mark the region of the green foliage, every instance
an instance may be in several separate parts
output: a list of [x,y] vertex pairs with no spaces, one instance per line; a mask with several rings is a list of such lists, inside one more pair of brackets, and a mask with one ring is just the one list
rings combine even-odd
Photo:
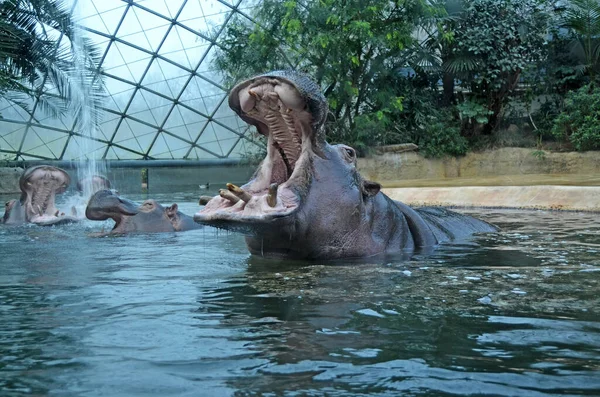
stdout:
[[491,133],[497,126],[504,107],[514,94],[521,75],[526,69],[537,64],[542,58],[550,15],[545,6],[548,2],[544,0],[464,0],[462,12],[453,25],[454,33],[451,55],[445,64],[446,70],[462,80],[462,85],[470,90],[474,101],[484,105],[490,112],[483,118],[484,112],[478,112],[479,118],[478,122],[484,121],[484,132]]
[[467,100],[457,105],[458,110],[462,119],[467,123],[471,123],[486,124],[489,120],[489,116],[493,114],[493,112],[483,105],[477,102],[471,100]]
[[588,72],[593,81],[600,70],[600,2],[597,0],[571,0],[567,3],[562,19],[563,21],[562,26],[568,29],[574,34],[571,39],[571,53],[579,62],[581,67]]
[[[83,86],[87,100],[99,104],[104,96],[103,84],[90,69],[96,69],[100,55],[91,43],[83,37],[77,35],[79,31],[73,24],[65,2],[58,0],[5,0],[0,2],[0,95],[31,113],[27,99],[54,90],[59,95],[41,95],[37,104],[50,114],[56,116],[62,115],[70,105],[76,94]],[[55,45],[61,36],[71,45]],[[77,106],[75,117],[81,109]],[[98,115],[92,115],[97,121]]]
[[422,136],[419,146],[419,151],[427,157],[441,157],[445,155],[460,156],[466,154],[469,148],[467,139],[461,135],[459,123],[453,122],[450,116],[446,111],[446,118],[440,119],[444,116],[443,112],[437,119],[427,126],[426,131]]
[[556,118],[552,132],[556,136],[563,139],[568,139],[576,149],[580,151],[600,149],[600,89],[590,85],[571,92],[567,94],[563,111]]
[[[417,144],[426,156],[459,155],[480,142],[497,145],[518,143],[542,148],[541,140],[551,137],[552,121],[564,106],[563,99],[566,93],[594,80],[595,66],[600,58],[600,2],[596,0],[575,0],[567,3],[554,0],[280,0],[264,0],[251,16],[256,23],[237,15],[223,33],[214,66],[224,71],[230,84],[249,76],[275,69],[291,69],[302,70],[312,76],[322,88],[330,106],[326,128],[329,142],[351,144],[362,154],[372,146],[409,142]],[[580,134],[570,122],[562,127],[575,146],[590,147],[592,129]],[[503,138],[497,136],[503,120],[509,118],[511,124],[529,124],[532,130],[520,129]],[[531,113],[533,99],[545,103],[536,114]]]
[[231,83],[245,77],[275,69],[295,69],[304,71],[313,76],[323,89],[330,105],[330,116],[326,127],[329,141],[356,144],[358,149],[379,144],[399,143],[400,135],[393,127],[404,112],[405,89],[409,84],[394,84],[407,77],[403,74],[408,65],[418,71],[421,58],[419,43],[413,33],[431,17],[441,11],[424,0],[392,1],[382,0],[341,0],[293,1],[265,0],[252,16],[258,26],[239,17],[225,30],[221,49],[215,60],[215,66],[225,72]]

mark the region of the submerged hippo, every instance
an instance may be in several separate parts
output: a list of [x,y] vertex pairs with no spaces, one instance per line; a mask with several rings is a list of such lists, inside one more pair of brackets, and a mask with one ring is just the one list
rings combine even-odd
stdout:
[[92,194],[100,190],[111,189],[111,183],[109,179],[101,175],[93,175],[80,179],[77,183],[77,190],[82,193]]
[[111,190],[100,190],[90,198],[85,213],[87,218],[91,220],[99,220],[114,219],[115,225],[109,234],[114,234],[183,231],[200,228],[201,226],[194,222],[192,218],[178,211],[177,203],[165,208],[154,200],[146,200],[141,205],[132,201],[122,198]]
[[229,105],[240,117],[268,138],[267,155],[250,181],[241,188],[230,184],[211,200],[193,217],[196,222],[246,233],[246,242],[251,253],[259,255],[314,259],[319,258],[327,259],[361,257],[387,253],[392,254],[423,247],[430,247],[447,240],[464,237],[476,232],[490,232],[498,229],[484,221],[443,209],[426,208],[413,209],[384,195],[379,184],[363,179],[356,168],[357,155],[354,149],[345,145],[331,145],[326,142],[323,127],[328,109],[326,101],[316,84],[305,75],[288,71],[277,71],[242,82],[230,92]]
[[22,193],[19,200],[11,200],[5,204],[5,212],[2,219],[2,223],[15,225],[25,223],[32,223],[45,226],[73,222],[77,220],[75,214],[67,215],[56,208],[55,203],[55,196],[65,191],[70,183],[70,178],[66,171],[56,167],[45,165],[28,168],[24,171],[20,178],[19,182]]

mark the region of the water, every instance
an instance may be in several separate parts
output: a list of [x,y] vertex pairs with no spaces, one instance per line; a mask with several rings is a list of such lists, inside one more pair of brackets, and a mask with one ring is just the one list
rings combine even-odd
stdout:
[[[160,396],[441,396],[452,395],[521,396],[600,395],[600,214],[534,211],[481,211],[480,216],[501,226],[503,232],[441,247],[435,253],[404,259],[329,263],[268,260],[248,255],[242,237],[209,228],[187,232],[95,238],[88,235],[112,224],[110,220],[47,228],[28,226],[14,228],[0,227],[0,395],[111,396],[155,395]],[[167,205],[177,201],[182,211],[191,214],[198,210],[197,192],[150,196]],[[144,196],[128,196],[141,202]]]
[[[94,192],[94,188],[89,178],[95,175],[107,175],[106,161],[97,159],[102,157],[102,146],[95,140],[99,135],[98,127],[102,117],[100,110],[101,101],[106,99],[103,82],[100,76],[96,71],[98,67],[96,59],[90,55],[89,42],[82,27],[76,24],[71,24],[72,38],[70,50],[73,57],[73,65],[69,72],[71,81],[69,111],[75,117],[77,130],[80,135],[80,138],[70,137],[76,140],[76,145],[72,145],[73,152],[68,154],[77,161],[77,172],[78,180],[82,181],[82,193],[85,198],[89,198]],[[76,2],[73,11],[76,20],[81,19],[83,3]]]

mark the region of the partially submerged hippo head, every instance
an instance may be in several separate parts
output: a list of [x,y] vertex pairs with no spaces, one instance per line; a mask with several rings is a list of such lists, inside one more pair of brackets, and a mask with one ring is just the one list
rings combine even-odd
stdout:
[[21,224],[27,222],[25,218],[25,212],[21,205],[19,200],[13,199],[5,202],[5,211],[1,223],[10,224]]
[[109,179],[101,175],[93,175],[80,179],[77,183],[77,191],[84,193],[92,194],[100,190],[111,189],[111,183]]
[[[250,79],[234,87],[230,94],[229,105],[243,120],[256,127],[259,132],[267,137],[267,155],[250,181],[241,187],[230,184],[207,203],[194,217],[194,221],[222,228],[241,231],[247,234],[246,241],[250,252],[261,255],[300,258],[323,258],[327,259],[370,256],[385,253],[397,253],[407,249],[432,246],[445,239],[493,229],[488,223],[447,211],[422,214],[403,204],[392,200],[380,192],[380,184],[362,179],[356,167],[357,156],[354,149],[345,145],[331,145],[326,142],[323,129],[328,107],[324,97],[315,83],[303,74],[287,71],[277,71]],[[447,219],[452,219],[450,228],[446,228]]]
[[70,184],[70,178],[66,171],[56,167],[45,165],[27,168],[21,176],[19,183],[22,192],[20,200],[12,200],[5,204],[5,213],[3,217],[3,223],[9,224],[34,223],[40,225],[52,225],[71,222],[77,220],[73,216],[66,216],[55,207],[55,199],[56,195],[64,192]]
[[177,203],[165,208],[155,200],[150,199],[145,201],[141,204],[122,198],[112,190],[100,190],[91,197],[86,208],[86,217],[91,220],[100,220],[113,219],[116,223],[110,233],[114,234],[133,233],[182,231],[198,228],[201,226],[194,223],[192,218],[178,211]]

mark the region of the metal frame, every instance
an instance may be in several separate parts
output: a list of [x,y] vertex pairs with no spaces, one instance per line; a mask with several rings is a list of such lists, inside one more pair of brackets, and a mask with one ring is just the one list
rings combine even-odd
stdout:
[[[108,160],[112,148],[117,148],[131,154],[134,157],[145,160],[155,160],[150,154],[162,134],[181,141],[184,145],[176,150],[186,151],[182,159],[194,159],[194,149],[198,149],[219,161],[231,163],[230,157],[237,146],[244,140],[258,147],[265,145],[251,138],[248,126],[239,131],[214,118],[228,96],[228,89],[218,82],[198,72],[211,50],[220,46],[218,39],[233,16],[237,13],[253,22],[251,18],[239,9],[245,0],[236,0],[230,4],[222,0],[215,0],[228,8],[224,21],[211,37],[178,20],[189,2],[202,0],[183,0],[174,17],[163,15],[134,0],[122,0],[125,5],[120,19],[111,34],[104,33],[88,27],[82,27],[88,34],[107,38],[108,42],[97,67],[93,72],[100,76],[130,85],[132,89],[128,100],[122,111],[101,107],[102,111],[119,116],[113,130],[103,132],[108,139],[87,136],[78,131],[76,119],[65,129],[50,125],[46,125],[35,117],[40,95],[50,95],[41,93],[36,96],[28,120],[24,121],[4,118],[0,121],[20,125],[26,125],[17,150],[0,149],[0,153],[10,154],[12,162],[19,162],[31,157],[43,160],[64,160],[72,138],[87,139],[106,145],[101,150],[103,155],[95,160]],[[165,20],[167,28],[158,45],[151,51],[117,36],[128,14],[138,9]],[[180,28],[197,36],[208,44],[203,54],[192,69],[159,53],[170,33],[174,35],[174,27]],[[103,65],[114,43],[122,44],[149,55],[149,60],[136,83],[103,70]],[[144,86],[144,80],[153,65],[158,59],[182,70],[188,75],[177,94],[173,97]],[[207,114],[181,101],[189,86],[196,77],[222,91],[223,95],[214,108]],[[161,98],[170,103],[164,117],[155,121],[143,120],[129,113],[134,98],[141,92],[146,92]],[[115,142],[124,120],[130,120],[155,130],[149,145],[141,151]],[[184,137],[166,128],[166,124],[177,106],[193,113],[206,120],[195,136]],[[228,150],[223,150],[218,135],[215,141],[220,149],[220,154],[198,143],[211,124],[233,133],[237,138]],[[67,138],[59,155],[55,154],[40,135],[32,127],[65,133]],[[41,146],[45,146],[54,158],[23,150],[27,138],[32,132],[36,134]],[[167,152],[175,159],[169,144],[165,141]],[[142,97],[148,111],[153,111],[146,99]],[[57,43],[56,51],[63,37],[62,33]],[[142,30],[145,38],[150,43],[146,32]],[[161,69],[162,77],[169,79]],[[84,153],[83,157],[88,157],[91,153]],[[75,0],[72,10],[77,6]],[[138,20],[142,29],[144,25]],[[185,49],[183,41],[180,46]],[[198,99],[203,99],[202,93]]]

